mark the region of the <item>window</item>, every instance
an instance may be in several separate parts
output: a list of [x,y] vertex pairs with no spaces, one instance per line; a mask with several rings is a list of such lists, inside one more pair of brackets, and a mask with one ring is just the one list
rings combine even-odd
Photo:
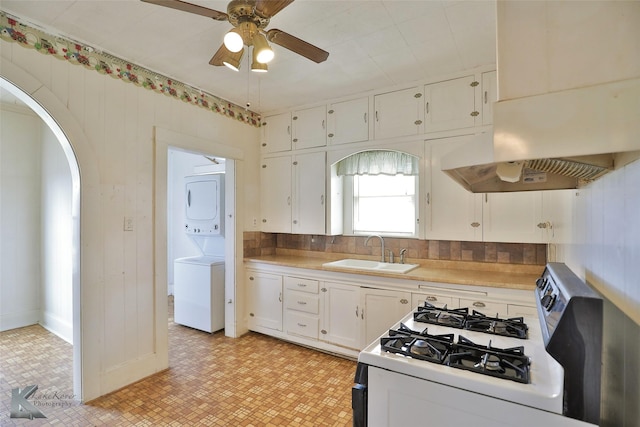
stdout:
[[407,237],[417,237],[418,200],[418,158],[406,153],[384,150],[373,150],[357,153],[341,160],[337,165],[337,174],[343,176],[344,194],[344,222],[346,234],[370,234],[375,233]]

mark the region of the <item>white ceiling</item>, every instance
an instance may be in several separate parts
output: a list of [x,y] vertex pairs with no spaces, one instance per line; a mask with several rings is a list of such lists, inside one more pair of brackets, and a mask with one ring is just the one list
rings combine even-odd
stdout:
[[[276,45],[272,46],[276,55],[266,74],[251,73],[245,58],[239,72],[207,64],[232,24],[135,0],[0,0],[0,9],[56,35],[62,35],[104,51],[243,106],[250,101],[252,111],[264,113],[327,100],[364,92],[442,76],[496,62],[495,45],[495,0],[385,0],[381,1],[315,0],[297,0],[272,18],[267,29],[278,28],[330,52],[328,61],[318,64]],[[195,4],[226,12],[227,1],[190,0]]]

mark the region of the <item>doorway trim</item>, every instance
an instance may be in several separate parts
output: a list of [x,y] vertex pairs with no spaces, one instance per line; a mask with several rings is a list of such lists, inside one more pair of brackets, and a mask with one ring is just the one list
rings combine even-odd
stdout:
[[[154,127],[154,192],[155,197],[154,224],[155,230],[154,244],[156,308],[156,340],[158,349],[166,348],[167,352],[162,355],[165,359],[160,363],[168,367],[168,335],[167,256],[168,243],[167,236],[167,197],[168,151],[170,147],[190,152],[212,154],[232,161],[228,163],[227,170],[228,177],[224,185],[233,185],[233,199],[226,198],[225,209],[226,221],[233,221],[233,235],[225,235],[225,258],[229,250],[235,255],[225,261],[225,335],[233,337],[237,336],[237,326],[239,311],[237,305],[238,298],[237,291],[238,261],[243,256],[237,252],[240,246],[235,243],[242,240],[242,231],[237,220],[236,203],[238,199],[237,189],[240,188],[236,180],[238,176],[238,164],[244,160],[244,152],[237,148],[208,139],[193,136],[158,127]],[[228,179],[233,175],[233,183]],[[230,281],[230,274],[235,280]]]
[[[80,222],[81,214],[81,183],[79,163],[70,139],[59,124],[44,106],[60,111],[60,106],[55,104],[53,95],[40,85],[36,91],[29,93],[20,87],[20,83],[24,84],[35,79],[16,67],[4,63],[0,73],[0,87],[7,90],[28,106],[45,124],[55,136],[61,146],[69,166],[72,185],[71,195],[72,235],[72,244],[73,250],[72,261],[72,340],[73,395],[78,400],[83,400],[84,383],[83,372],[81,297],[81,226]],[[6,70],[22,73],[15,84],[11,79],[14,75]],[[74,122],[76,131],[81,129],[70,116],[66,119]]]

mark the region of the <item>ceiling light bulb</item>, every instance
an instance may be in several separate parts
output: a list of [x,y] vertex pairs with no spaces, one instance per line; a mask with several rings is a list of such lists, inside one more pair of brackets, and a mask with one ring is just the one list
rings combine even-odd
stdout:
[[242,37],[237,30],[238,29],[233,29],[226,33],[224,37],[224,44],[226,48],[230,51],[235,53],[240,51],[243,48],[244,44]]
[[251,71],[261,73],[267,72],[268,70],[268,65],[264,63],[260,63],[257,59],[257,50],[254,45],[253,50],[253,58],[251,66]]
[[264,64],[269,63],[273,59],[274,55],[273,51],[268,44],[265,38],[262,34],[256,34],[253,38],[254,59],[258,62]]

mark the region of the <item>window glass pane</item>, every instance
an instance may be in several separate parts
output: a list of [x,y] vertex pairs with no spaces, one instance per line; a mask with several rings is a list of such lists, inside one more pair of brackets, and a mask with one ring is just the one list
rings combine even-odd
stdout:
[[378,175],[374,176],[362,175],[364,176],[354,176],[354,221],[353,228],[355,233],[369,233],[374,232],[381,233],[414,235],[416,226],[415,210],[415,197],[416,177],[399,175],[393,176]]

